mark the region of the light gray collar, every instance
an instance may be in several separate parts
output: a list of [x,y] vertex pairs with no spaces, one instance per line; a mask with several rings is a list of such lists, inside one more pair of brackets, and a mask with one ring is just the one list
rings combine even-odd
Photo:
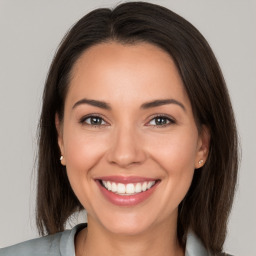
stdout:
[[189,231],[187,237],[186,248],[185,252],[185,256],[209,256],[211,255],[206,249],[203,245],[199,238],[191,231]]
[[[76,233],[83,228],[87,226],[87,224],[80,224],[76,226],[71,230],[68,230],[62,233],[62,236],[60,242],[60,247],[61,255],[64,256],[71,256],[69,255],[75,256],[74,240],[75,236]],[[194,233],[191,229],[188,233],[187,238],[185,253],[185,256],[211,256],[211,255],[205,248],[200,240]]]

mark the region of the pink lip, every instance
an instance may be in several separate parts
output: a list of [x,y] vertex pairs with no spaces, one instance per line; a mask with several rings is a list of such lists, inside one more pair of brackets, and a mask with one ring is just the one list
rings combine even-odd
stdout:
[[143,192],[133,195],[128,195],[130,196],[124,195],[120,195],[116,194],[111,191],[107,190],[106,188],[101,185],[101,181],[99,180],[105,180],[127,184],[128,183],[133,183],[147,181],[152,181],[156,180],[151,178],[133,177],[112,176],[108,177],[103,177],[96,180],[95,180],[100,190],[105,198],[110,202],[115,205],[120,206],[134,206],[148,199],[156,189],[160,182],[158,179],[155,185],[149,189]]

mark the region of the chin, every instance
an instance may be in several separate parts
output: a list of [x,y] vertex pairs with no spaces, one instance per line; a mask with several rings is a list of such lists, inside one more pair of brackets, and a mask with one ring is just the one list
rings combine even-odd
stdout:
[[148,216],[151,214],[139,214],[138,212],[132,211],[134,212],[124,214],[118,213],[113,213],[109,216],[103,215],[105,216],[102,216],[101,220],[99,220],[106,230],[111,233],[126,236],[134,236],[142,234],[148,232],[152,229],[155,224],[157,224],[155,218],[151,218],[154,216]]
[[149,230],[149,226],[145,225],[141,225],[141,223],[134,222],[132,223],[128,221],[129,222],[117,223],[111,226],[109,226],[108,224],[106,228],[112,233],[125,236],[136,236],[144,233],[148,231]]

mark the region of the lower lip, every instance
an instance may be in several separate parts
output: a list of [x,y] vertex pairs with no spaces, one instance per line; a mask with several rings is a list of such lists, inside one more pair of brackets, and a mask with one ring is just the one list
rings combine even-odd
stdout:
[[99,180],[96,181],[101,191],[105,198],[113,204],[117,205],[118,206],[134,206],[141,203],[149,198],[155,190],[159,182],[157,182],[154,186],[147,190],[143,192],[138,193],[133,195],[126,195],[128,196],[123,195],[119,195],[108,190],[104,187],[101,184]]

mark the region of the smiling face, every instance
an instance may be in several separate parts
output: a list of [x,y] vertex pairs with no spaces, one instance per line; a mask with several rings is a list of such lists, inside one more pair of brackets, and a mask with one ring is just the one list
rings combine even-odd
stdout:
[[70,85],[65,104],[63,122],[55,121],[59,132],[59,146],[64,157],[62,162],[66,167],[69,180],[76,195],[87,211],[89,224],[114,233],[123,234],[138,234],[151,230],[155,227],[176,227],[178,206],[188,191],[193,177],[194,169],[200,167],[198,163],[201,159],[206,160],[209,137],[205,131],[199,135],[192,112],[191,105],[176,67],[169,55],[157,47],[146,43],[140,43],[133,45],[124,45],[114,42],[98,44],[90,48],[84,52],[73,67]]

